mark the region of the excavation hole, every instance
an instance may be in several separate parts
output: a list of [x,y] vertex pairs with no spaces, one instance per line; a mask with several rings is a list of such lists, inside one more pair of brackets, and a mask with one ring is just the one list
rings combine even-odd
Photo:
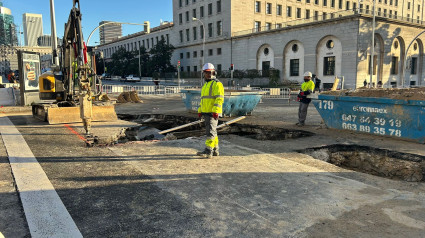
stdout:
[[269,126],[251,125],[241,124],[232,124],[228,129],[228,131],[222,133],[233,134],[258,140],[282,140],[293,139],[311,136],[315,134],[307,131],[297,130],[293,130]]
[[[160,135],[158,132],[193,122],[199,119],[181,116],[169,115],[132,115],[122,114],[118,115],[120,119],[135,122],[140,124],[140,126],[129,128],[126,130],[125,135],[119,142],[146,140],[177,139],[182,139],[190,137],[198,137],[204,135],[205,133],[204,123],[197,124],[169,133],[166,135]],[[299,130],[293,130],[268,126],[250,125],[235,123],[218,131],[219,134],[232,134],[258,140],[284,140],[311,136],[315,133]],[[220,121],[219,125],[224,122]]]
[[387,178],[398,180],[402,180],[410,182],[414,182],[425,181],[425,156],[398,152],[370,147],[354,145],[333,145],[323,147],[311,148],[297,152],[305,153],[316,159],[324,161],[338,166],[347,169]]

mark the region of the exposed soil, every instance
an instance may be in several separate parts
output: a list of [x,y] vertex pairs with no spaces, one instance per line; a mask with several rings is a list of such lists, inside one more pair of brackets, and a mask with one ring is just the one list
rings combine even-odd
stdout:
[[321,93],[327,95],[344,96],[367,97],[388,98],[392,99],[409,100],[418,100],[425,101],[425,87],[421,88],[417,88],[399,89],[376,89],[360,88],[354,91],[342,90],[344,91],[331,91],[323,92]]
[[[161,130],[165,130],[196,121],[198,119],[196,118],[168,115],[148,115],[144,114],[140,115],[118,114],[119,118],[125,120],[135,122],[141,124],[141,126],[127,128],[125,132],[119,140],[119,143],[125,143],[129,141],[152,140],[164,140],[181,139],[191,137],[196,137],[205,135],[204,123],[195,124],[167,134],[167,137],[158,134]],[[232,134],[254,139],[259,140],[285,140],[313,136],[314,133],[306,131],[300,130],[286,129],[272,126],[250,125],[235,123],[230,126],[218,129],[218,134]],[[223,122],[219,122],[220,125]]]
[[333,145],[317,148],[311,148],[301,151],[315,158],[344,168],[379,176],[394,179],[398,179],[411,182],[425,181],[425,157],[417,155],[397,152],[369,147],[354,145]]

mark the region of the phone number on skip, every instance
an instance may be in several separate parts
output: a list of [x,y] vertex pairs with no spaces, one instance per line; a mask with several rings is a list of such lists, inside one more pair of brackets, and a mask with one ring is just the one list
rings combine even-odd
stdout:
[[[343,114],[341,120],[342,118],[342,129],[357,131],[376,134],[383,135],[387,135],[401,137],[402,133],[401,126],[402,128],[402,121],[397,119],[388,119],[380,117],[359,116],[347,114]],[[392,127],[394,128],[385,128],[382,126]],[[366,125],[357,125],[360,123]]]

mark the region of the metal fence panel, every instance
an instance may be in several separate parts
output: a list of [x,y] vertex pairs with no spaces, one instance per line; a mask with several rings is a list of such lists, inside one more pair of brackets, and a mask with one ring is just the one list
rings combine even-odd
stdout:
[[[200,87],[192,86],[165,86],[161,85],[157,86],[137,86],[115,85],[102,85],[102,92],[110,94],[126,92],[133,91],[137,91],[138,95],[171,95],[180,94],[182,89],[196,89],[200,90]],[[281,99],[290,101],[291,94],[291,90],[288,88],[271,88],[249,87],[225,87],[225,90],[243,90],[260,91],[264,91],[263,98],[270,99]]]

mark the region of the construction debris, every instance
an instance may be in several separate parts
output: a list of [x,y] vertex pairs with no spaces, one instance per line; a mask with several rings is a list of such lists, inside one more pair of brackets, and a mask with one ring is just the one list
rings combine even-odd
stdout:
[[138,96],[138,95],[136,91],[132,91],[130,92],[124,92],[119,95],[117,99],[117,102],[122,103],[132,102],[135,103],[143,103],[143,102]]

